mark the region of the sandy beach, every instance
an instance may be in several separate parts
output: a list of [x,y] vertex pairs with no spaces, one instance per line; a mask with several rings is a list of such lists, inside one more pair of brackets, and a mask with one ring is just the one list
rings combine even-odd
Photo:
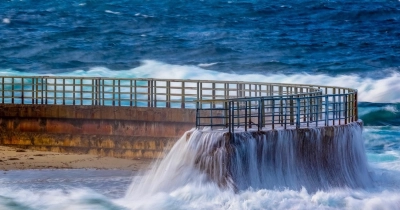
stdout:
[[38,169],[109,169],[113,169],[137,171],[143,169],[147,169],[154,160],[152,159],[124,159],[108,157],[102,157],[94,155],[82,154],[70,154],[50,152],[36,151],[3,146],[0,146],[0,170],[6,171],[11,170]]

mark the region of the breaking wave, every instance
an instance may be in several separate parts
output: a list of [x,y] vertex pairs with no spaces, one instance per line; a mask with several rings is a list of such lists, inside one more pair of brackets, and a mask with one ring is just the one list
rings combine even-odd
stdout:
[[359,90],[359,101],[381,103],[395,103],[400,102],[400,87],[400,73],[393,71],[386,76],[378,79],[368,78],[364,78],[358,75],[344,75],[332,76],[324,74],[309,74],[305,73],[289,74],[261,74],[253,73],[241,74],[220,72],[212,70],[207,70],[200,67],[205,64],[199,64],[199,66],[191,65],[173,65],[151,60],[144,60],[141,65],[135,68],[127,70],[112,70],[102,67],[98,67],[92,68],[88,71],[80,70],[62,73],[48,74],[35,74],[17,71],[10,69],[6,69],[0,70],[0,76],[37,76],[41,75],[52,76],[65,76],[96,77],[131,78],[151,78],[174,79],[212,80],[248,81],[257,82],[283,83],[302,84],[309,84],[335,86],[354,88]]

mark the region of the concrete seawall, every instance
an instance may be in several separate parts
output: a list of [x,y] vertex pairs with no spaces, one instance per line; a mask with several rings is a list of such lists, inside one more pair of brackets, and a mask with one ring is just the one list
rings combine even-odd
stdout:
[[24,77],[4,76],[0,78],[0,145],[11,146],[46,151],[96,154],[104,156],[132,158],[158,158],[169,144],[177,141],[182,134],[194,127],[200,129],[208,127],[215,130],[223,129],[230,134],[246,131],[300,130],[304,128],[315,128],[349,124],[358,120],[357,111],[357,90],[349,88],[295,84],[261,83],[234,81],[178,80],[143,78],[110,78],[31,76]]
[[46,105],[33,105],[1,104],[0,109],[0,144],[2,145],[46,151],[93,154],[104,156],[131,158],[157,158],[170,143],[174,143],[184,132],[194,127],[196,118],[194,109],[182,109],[138,107],[98,106]]

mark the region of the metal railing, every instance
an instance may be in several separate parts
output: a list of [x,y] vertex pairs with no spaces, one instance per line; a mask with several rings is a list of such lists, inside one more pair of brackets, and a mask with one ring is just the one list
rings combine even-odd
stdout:
[[[286,129],[291,128],[296,129],[301,128],[312,127],[347,124],[358,120],[357,109],[357,91],[351,89],[335,87],[321,87],[316,92],[304,93],[284,95],[260,97],[241,98],[222,100],[206,100],[198,101],[196,116],[196,127],[227,128],[231,132],[238,128],[246,131],[249,129],[255,129],[259,131],[263,129]],[[203,105],[209,103],[206,107]]]
[[40,76],[36,77],[8,76],[2,76],[0,79],[0,103],[5,104],[47,104],[70,105],[91,105],[114,106],[158,107],[179,108],[196,108],[196,100],[208,100],[223,99],[243,97],[258,97],[291,93],[295,91],[304,92],[312,92],[315,88],[305,85],[300,85],[296,88],[292,85],[257,83],[252,83],[233,81],[178,80],[155,79],[139,78],[102,78],[80,77],[60,77]]
[[260,130],[264,128],[275,129],[279,127],[285,128],[290,127],[317,126],[323,124],[328,125],[332,123],[346,123],[357,120],[357,90],[346,88],[308,85],[231,81],[179,80],[136,78],[72,77],[31,76],[0,76],[0,104],[36,104],[69,105],[118,106],[151,107],[182,108],[191,108],[196,109],[196,127],[229,128],[230,132],[237,128],[256,128]]

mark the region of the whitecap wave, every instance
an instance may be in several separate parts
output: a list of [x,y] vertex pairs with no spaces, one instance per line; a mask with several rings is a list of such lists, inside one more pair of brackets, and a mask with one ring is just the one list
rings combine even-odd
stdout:
[[[70,76],[93,77],[108,77],[131,78],[147,78],[180,79],[207,80],[244,81],[279,83],[308,84],[347,87],[358,89],[359,93],[359,101],[367,102],[386,103],[395,103],[400,102],[400,73],[393,72],[386,77],[377,79],[369,78],[364,78],[357,75],[344,75],[332,76],[324,74],[313,74],[301,73],[288,75],[282,74],[259,74],[255,73],[249,74],[240,74],[219,72],[214,70],[208,70],[204,69],[199,66],[189,65],[174,65],[151,60],[144,60],[141,65],[135,68],[127,70],[112,70],[102,67],[94,67],[87,71],[79,70],[64,73],[50,74],[43,74],[46,76]],[[39,75],[37,74],[22,72],[7,69],[5,70],[0,70],[0,75],[11,75],[20,76]]]

